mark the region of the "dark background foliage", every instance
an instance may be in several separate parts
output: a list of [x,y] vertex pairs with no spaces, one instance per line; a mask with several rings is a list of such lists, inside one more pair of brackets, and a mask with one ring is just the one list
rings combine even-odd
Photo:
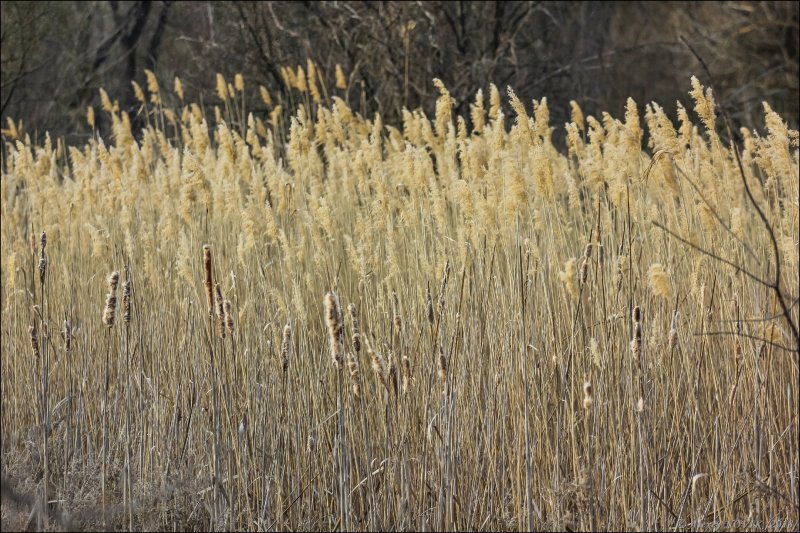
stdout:
[[465,116],[477,90],[494,82],[503,92],[509,84],[524,101],[548,97],[553,126],[569,120],[569,99],[578,101],[586,114],[610,113],[622,116],[626,97],[632,96],[640,106],[654,100],[674,114],[676,99],[688,104],[689,77],[695,73],[705,84],[709,82],[682,37],[701,54],[717,80],[717,100],[725,103],[738,124],[761,127],[761,100],[766,100],[794,128],[798,128],[798,2],[360,2],[39,2],[3,1],[2,6],[2,119],[24,120],[25,131],[40,140],[44,130],[73,142],[91,134],[84,118],[87,105],[99,105],[98,88],[103,88],[134,116],[138,108],[130,82],[132,78],[145,87],[144,68],[154,70],[169,101],[174,76],[181,76],[188,99],[218,105],[213,88],[217,71],[231,81],[235,73],[243,73],[256,113],[267,111],[257,97],[258,84],[266,86],[276,99],[287,96],[279,68],[306,64],[307,57],[315,60],[330,89],[334,84],[334,65],[340,63],[348,77],[347,99],[352,107],[370,115],[380,110],[386,123],[398,123],[403,107],[433,110],[436,93],[431,78],[441,78],[458,102],[457,111]]

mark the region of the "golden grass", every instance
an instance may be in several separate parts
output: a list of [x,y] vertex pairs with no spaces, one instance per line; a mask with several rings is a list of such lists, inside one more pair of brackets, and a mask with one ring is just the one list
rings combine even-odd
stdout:
[[[247,112],[244,80],[216,78],[220,107],[211,121],[196,104],[183,105],[184,89],[176,78],[174,99],[147,73],[147,92],[135,84],[148,127],[135,138],[128,115],[101,93],[111,133],[78,146],[5,138],[1,183],[2,425],[3,476],[18,490],[55,501],[49,520],[88,528],[185,529],[523,530],[533,528],[648,529],[740,520],[741,528],[798,527],[798,362],[795,342],[774,293],[753,277],[773,280],[775,264],[768,233],[747,200],[732,149],[716,132],[713,95],[694,80],[692,94],[702,125],[694,124],[682,106],[676,126],[656,103],[644,107],[644,128],[631,100],[623,118],[585,116],[573,101],[565,154],[554,147],[546,100],[533,101],[533,112],[510,90],[515,125],[508,129],[496,86],[490,87],[488,114],[480,91],[471,111],[472,130],[452,113],[454,101],[440,81],[435,121],[408,110],[400,129],[362,116],[326,88],[320,71],[311,61],[305,68],[282,70],[297,100],[276,105],[267,122]],[[765,104],[766,132],[740,131],[745,178],[773,227],[780,252],[781,286],[791,303],[798,295],[798,138]],[[3,527],[26,527],[27,516],[4,488]],[[114,324],[118,271],[126,266],[121,323]],[[710,258],[695,247],[716,253],[755,276]],[[359,379],[359,370],[373,365],[378,379]],[[104,279],[109,271],[116,275],[106,297]],[[289,121],[281,120],[281,109],[297,109]]]

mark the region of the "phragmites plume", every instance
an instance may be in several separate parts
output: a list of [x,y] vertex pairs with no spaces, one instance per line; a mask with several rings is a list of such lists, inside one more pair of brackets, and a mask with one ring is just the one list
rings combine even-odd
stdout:
[[641,310],[639,306],[635,306],[632,313],[634,329],[633,338],[631,342],[631,352],[633,357],[636,362],[639,362],[641,353],[642,336],[641,315]]
[[382,356],[374,350],[368,339],[366,339],[366,349],[371,361],[372,368],[379,380],[387,390],[389,390],[386,364]]
[[584,383],[583,387],[584,395],[583,402],[583,406],[586,411],[590,410],[593,404],[593,388],[591,382],[587,380]]
[[282,369],[285,375],[288,369],[291,346],[292,329],[290,325],[286,324],[283,330],[283,336],[281,353],[282,355]]
[[396,331],[398,335],[402,332],[402,319],[400,313],[399,299],[395,290],[392,291],[393,315],[393,320]]
[[445,306],[445,292],[448,280],[450,269],[450,264],[448,259],[445,265],[441,288],[438,301],[438,311],[441,317],[442,313],[443,314]]
[[63,341],[64,341],[65,351],[68,352],[71,350],[72,344],[72,334],[70,325],[68,321],[64,320],[62,327],[61,334]]
[[587,280],[588,276],[588,267],[591,257],[592,243],[590,242],[586,244],[584,252],[583,260],[581,264],[580,271],[579,279],[581,284],[585,284]]
[[426,317],[429,323],[432,324],[434,323],[434,312],[431,293],[430,288],[430,284],[428,281],[428,285],[426,291]]
[[448,371],[447,360],[443,346],[440,343],[438,356],[439,368],[438,372],[440,379],[442,383],[443,392],[444,396],[449,396],[449,388]]
[[119,271],[114,271],[109,276],[107,281],[108,283],[109,291],[106,297],[105,307],[102,319],[105,326],[109,328],[113,327],[115,321],[117,297],[116,295],[119,278]]
[[232,333],[234,330],[234,324],[232,312],[232,305],[230,301],[226,299],[224,302],[224,315],[226,327],[228,331]]
[[219,337],[224,339],[226,335],[224,300],[222,293],[220,284],[216,283],[214,288],[215,290],[215,307]]
[[40,357],[40,349],[38,340],[38,336],[36,328],[34,323],[34,325],[29,327],[30,342],[31,344],[32,350],[34,357],[38,360]]
[[337,370],[341,370],[343,361],[342,353],[343,351],[342,341],[343,331],[342,319],[337,295],[334,292],[330,291],[324,296],[325,318],[329,333],[332,360],[334,365]]
[[211,247],[206,243],[203,247],[204,273],[204,284],[206,293],[208,312],[211,317],[214,313],[214,295],[213,293],[214,289],[212,280]]
[[353,348],[355,352],[360,352],[361,344],[361,338],[359,330],[358,314],[357,309],[355,305],[351,303],[348,306],[348,310],[351,317],[353,330],[352,341]]

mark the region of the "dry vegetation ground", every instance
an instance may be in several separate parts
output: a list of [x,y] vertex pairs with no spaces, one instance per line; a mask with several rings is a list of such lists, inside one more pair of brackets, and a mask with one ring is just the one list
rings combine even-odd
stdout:
[[[217,117],[204,117],[197,105],[184,105],[180,83],[168,94],[150,75],[147,92],[138,90],[148,128],[135,139],[127,116],[102,92],[102,106],[114,129],[80,146],[34,145],[8,125],[2,163],[2,527],[6,528],[342,530],[658,529],[717,523],[731,529],[797,529],[798,503],[798,297],[798,135],[765,105],[766,131],[741,131],[741,157],[747,185],[775,231],[781,291],[774,290],[776,259],[770,237],[746,191],[729,138],[718,136],[712,95],[693,80],[694,111],[679,106],[676,126],[656,103],[640,108],[630,100],[624,119],[584,117],[575,102],[564,153],[553,147],[546,100],[533,102],[533,113],[509,90],[514,125],[507,127],[497,88],[475,98],[470,123],[451,115],[452,100],[442,84],[434,120],[409,111],[400,130],[360,116],[330,90],[321,95],[313,74],[283,72],[297,99],[282,109],[298,109],[288,122],[275,107],[266,124],[248,113],[243,80],[219,81]],[[34,512],[42,496],[48,500],[49,516]]]

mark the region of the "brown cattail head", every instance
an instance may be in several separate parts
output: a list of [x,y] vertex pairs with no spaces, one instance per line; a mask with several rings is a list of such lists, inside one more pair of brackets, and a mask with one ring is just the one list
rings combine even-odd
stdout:
[[396,398],[398,395],[398,385],[399,377],[397,366],[390,358],[389,369],[389,380],[391,384],[394,395]]
[[354,353],[349,353],[347,359],[347,365],[350,375],[351,383],[354,396],[358,399],[360,398],[360,374],[357,361],[355,357]]
[[288,369],[288,368],[291,345],[292,329],[290,325],[286,324],[283,331],[283,337],[281,353],[282,355],[282,369],[285,375]]
[[348,310],[351,317],[353,330],[352,341],[353,348],[355,352],[360,352],[361,344],[361,338],[359,330],[358,314],[357,309],[355,305],[351,303],[348,306]]
[[448,280],[450,269],[449,259],[446,263],[443,276],[441,288],[438,301],[438,311],[441,317],[443,313],[445,306],[445,292]]
[[[589,260],[588,258],[584,258],[581,264],[579,275],[579,280],[582,285],[585,284],[588,278],[588,270]],[[590,245],[587,245],[587,249],[588,247]]]
[[[126,325],[130,324],[132,312],[131,297],[131,281],[127,278],[123,285],[122,307],[123,315],[123,320]],[[126,272],[126,279],[127,277],[127,269]]]
[[38,265],[38,271],[39,275],[40,283],[43,286],[45,282],[46,269],[47,265],[47,259],[43,248],[42,248]]
[[428,281],[428,285],[426,291],[426,317],[429,323],[432,324],[434,323],[434,312],[431,293],[430,288],[430,284]]
[[632,313],[632,320],[634,324],[642,322],[641,321],[641,310],[640,306],[635,306]]
[[215,309],[217,321],[218,333],[219,337],[224,339],[226,335],[225,315],[224,304],[224,299],[221,291],[221,287],[219,283],[216,283],[214,288],[215,292]]
[[589,410],[593,404],[593,388],[591,382],[587,380],[584,382],[583,389],[584,393],[583,406],[585,410]]
[[598,262],[601,266],[604,265],[605,260],[605,256],[604,247],[602,243],[601,242],[598,246]]
[[107,280],[109,291],[106,297],[105,307],[102,319],[105,326],[109,328],[113,327],[115,320],[117,299],[116,294],[119,278],[119,271],[114,271],[109,276]]
[[41,251],[43,252],[46,246],[47,242],[46,232],[42,231],[41,235],[40,236],[40,243]]
[[232,305],[230,300],[224,300],[224,310],[225,322],[227,330],[232,333],[234,330],[234,324],[232,312]]
[[585,247],[583,256],[585,260],[589,260],[591,258],[592,244],[591,242],[588,242]]
[[678,314],[677,310],[674,311],[671,323],[671,326],[668,337],[668,341],[670,349],[674,349],[678,344],[678,339],[677,320]]
[[64,342],[65,350],[68,353],[71,349],[72,334],[70,325],[68,321],[65,319],[62,326],[61,335]]
[[439,376],[442,383],[443,393],[446,397],[449,395],[449,385],[448,376],[447,359],[443,347],[440,343],[439,350],[438,358],[439,366]]
[[214,313],[214,300],[212,276],[211,255],[211,247],[206,243],[203,247],[204,273],[204,284],[206,292],[208,312],[211,317]]
[[34,323],[34,325],[29,327],[30,341],[34,358],[38,360],[40,357],[40,349],[38,340],[38,336],[36,328]]
[[392,291],[393,315],[393,319],[395,330],[398,335],[402,332],[402,319],[400,313],[399,299],[395,290]]
[[386,368],[386,364],[382,356],[374,350],[368,339],[366,339],[366,346],[367,352],[371,360],[371,365],[376,376],[388,391],[389,389],[387,372]]
[[410,360],[406,354],[402,358],[402,388],[403,394],[408,394],[411,384],[412,377],[412,372]]
[[343,348],[342,344],[343,328],[338,297],[334,292],[330,291],[324,297],[325,316],[328,329],[333,363],[337,370],[341,370],[343,366],[343,360],[342,356]]
[[641,354],[642,334],[641,322],[636,322],[634,328],[634,334],[633,338],[631,342],[631,350],[634,360],[638,362]]

